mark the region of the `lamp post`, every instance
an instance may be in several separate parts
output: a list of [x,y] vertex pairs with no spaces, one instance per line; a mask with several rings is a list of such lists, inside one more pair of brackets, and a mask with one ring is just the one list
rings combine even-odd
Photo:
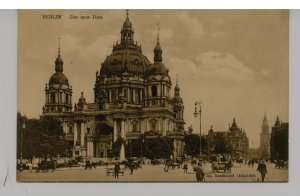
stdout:
[[144,134],[142,134],[141,147],[141,162],[143,158],[143,148],[144,138]]
[[[201,102],[195,102],[195,111],[194,113],[195,119],[198,115],[199,113],[200,121],[200,138],[199,136],[200,140],[200,145],[199,152],[200,160],[202,156],[202,152],[201,139],[202,134],[201,131],[201,115],[202,113]],[[197,104],[199,107],[199,111],[197,111]]]
[[23,131],[24,131],[26,127],[25,121],[24,119],[21,131],[20,139],[21,139],[20,143],[21,141],[20,146],[21,150],[20,157],[20,164],[21,162],[20,170],[22,173],[23,169],[23,154],[22,150],[23,152],[22,146],[23,148],[23,141],[22,143],[23,138],[22,140],[23,136]]

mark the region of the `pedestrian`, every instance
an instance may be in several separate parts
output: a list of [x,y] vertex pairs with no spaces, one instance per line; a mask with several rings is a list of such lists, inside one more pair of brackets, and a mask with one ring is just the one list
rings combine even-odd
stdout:
[[262,160],[258,165],[257,172],[258,170],[261,175],[262,182],[264,182],[265,176],[267,173],[267,168],[264,160]]
[[188,168],[188,164],[186,163],[184,163],[183,169],[185,174],[186,173],[187,173]]
[[85,169],[89,169],[87,168],[91,169],[90,161],[88,160],[87,160],[85,165]]
[[72,166],[72,161],[70,160],[68,161],[69,167],[70,170]]
[[205,179],[205,174],[203,170],[201,162],[200,163],[199,161],[198,166],[196,166],[194,170],[195,170],[196,174],[197,183],[198,182],[203,182]]
[[115,175],[115,179],[118,178],[120,169],[120,166],[118,162],[115,164],[114,171]]
[[133,161],[130,165],[131,175],[133,175],[134,166],[135,166]]

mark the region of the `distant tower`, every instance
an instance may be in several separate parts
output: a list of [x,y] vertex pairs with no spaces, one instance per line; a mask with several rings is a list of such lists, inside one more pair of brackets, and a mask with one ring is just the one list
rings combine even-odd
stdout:
[[46,97],[45,101],[45,105],[43,108],[43,114],[58,113],[68,112],[72,112],[72,90],[70,85],[69,87],[69,82],[67,78],[63,73],[63,61],[61,57],[60,50],[60,37],[59,40],[58,55],[55,61],[55,73],[50,77],[49,82],[50,83],[46,84],[45,91]]
[[265,114],[263,119],[262,128],[262,132],[260,134],[260,150],[259,148],[260,154],[260,158],[269,158],[270,154],[270,138],[269,127],[267,117],[265,112]]

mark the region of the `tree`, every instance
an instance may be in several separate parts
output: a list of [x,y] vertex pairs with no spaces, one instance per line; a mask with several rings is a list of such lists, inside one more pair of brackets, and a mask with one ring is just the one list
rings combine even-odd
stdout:
[[[199,156],[200,152],[200,136],[197,134],[189,134],[185,136],[185,153],[188,155],[195,156]],[[201,140],[201,149],[202,153],[206,152],[207,150],[207,140],[202,135]]]
[[215,143],[214,152],[216,154],[223,154],[228,153],[227,146],[226,138],[222,135],[221,134],[217,134],[214,138],[214,145]]
[[144,153],[143,153],[141,149],[142,147],[142,143],[143,139],[141,135],[138,139],[128,140],[128,142],[125,146],[125,149],[126,157],[138,157],[143,156],[146,154]]
[[[69,143],[65,139],[63,129],[60,122],[51,117],[44,116],[39,119],[27,119],[26,117],[22,117],[22,115],[18,113],[17,118],[17,128],[18,136],[17,143],[18,151],[17,156],[20,157],[20,152],[21,136],[22,134],[22,146],[23,158],[31,159],[34,157],[40,157],[45,159],[49,158],[53,158],[59,156],[68,156],[70,151],[71,151]],[[23,122],[25,122],[26,128],[23,128]]]
[[172,141],[172,139],[165,137],[156,137],[158,138],[153,138],[149,139],[145,138],[145,141],[143,147],[143,155],[144,155],[150,158],[169,158],[173,153],[173,149],[174,149]]
[[[120,136],[119,139],[118,137],[114,143],[113,142],[111,153],[110,151],[110,156],[111,158],[115,157],[119,157],[122,144],[124,142],[122,138]],[[126,153],[126,150],[125,151]]]

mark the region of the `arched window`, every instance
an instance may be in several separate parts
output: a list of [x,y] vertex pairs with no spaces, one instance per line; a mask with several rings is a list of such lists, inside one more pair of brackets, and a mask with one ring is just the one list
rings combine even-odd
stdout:
[[156,125],[157,127],[157,120],[153,119],[151,119],[150,122],[150,127],[151,131],[156,131],[157,130]]
[[152,97],[156,97],[157,95],[157,87],[158,86],[154,85],[151,87]]
[[66,94],[65,101],[66,104],[68,104],[68,100],[69,98],[68,94]]
[[50,96],[50,101],[51,103],[55,103],[55,94],[53,92]]
[[135,119],[133,122],[132,120],[132,132],[138,132],[138,123]]

